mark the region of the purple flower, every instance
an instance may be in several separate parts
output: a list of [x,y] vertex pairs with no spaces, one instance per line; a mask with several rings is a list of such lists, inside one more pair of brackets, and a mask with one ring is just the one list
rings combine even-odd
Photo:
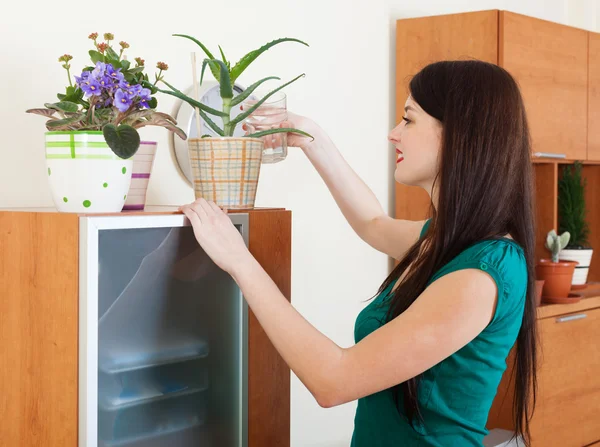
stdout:
[[92,76],[96,79],[100,79],[105,73],[107,65],[113,67],[109,64],[106,64],[101,62],[97,62],[95,68],[92,72]]
[[109,90],[114,88],[114,83],[112,79],[110,77],[106,76],[102,76],[102,77],[98,79],[99,84],[101,85],[103,89],[109,89]]
[[132,99],[125,91],[121,89],[117,89],[115,94],[114,105],[121,112],[126,112],[132,104]]
[[116,80],[120,82],[124,79],[124,74],[120,73],[121,69],[120,68],[116,70],[114,68],[111,64],[106,64],[106,72],[109,77]]
[[87,97],[94,96],[100,96],[102,93],[102,88],[99,82],[93,78],[89,78],[81,83],[80,87],[83,91]]
[[128,88],[124,89],[128,94],[130,97],[134,97],[139,95],[142,89],[142,86],[138,84],[131,86]]
[[97,109],[102,108],[106,108],[112,106],[113,100],[112,96],[106,94],[108,93],[104,92],[102,96],[99,99],[95,106]]
[[82,76],[74,76],[77,85],[80,86],[81,86],[82,82],[86,82],[88,80],[90,73],[89,71],[83,71],[81,75]]
[[132,86],[129,82],[123,78],[124,79],[120,80],[118,84],[119,88],[126,90],[130,89]]
[[150,108],[148,102],[151,98],[151,92],[150,90],[146,88],[142,88],[139,94],[139,98],[140,102],[139,103],[142,108]]

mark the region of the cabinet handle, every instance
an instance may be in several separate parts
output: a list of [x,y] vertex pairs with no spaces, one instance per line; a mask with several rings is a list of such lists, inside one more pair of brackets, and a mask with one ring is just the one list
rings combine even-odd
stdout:
[[565,322],[582,319],[587,317],[587,314],[581,313],[582,314],[578,314],[562,317],[556,318],[556,322],[559,323]]
[[566,154],[555,153],[535,152],[534,151],[533,156],[539,158],[555,158],[564,159],[566,158]]

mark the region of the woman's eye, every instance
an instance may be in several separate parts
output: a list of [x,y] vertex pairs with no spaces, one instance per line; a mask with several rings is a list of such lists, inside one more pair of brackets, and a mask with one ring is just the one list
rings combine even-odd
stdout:
[[411,120],[410,120],[406,117],[401,118],[407,123],[407,124],[411,122]]

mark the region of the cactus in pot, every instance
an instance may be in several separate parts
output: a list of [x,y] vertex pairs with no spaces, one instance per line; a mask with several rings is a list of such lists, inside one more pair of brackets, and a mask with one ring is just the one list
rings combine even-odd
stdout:
[[570,239],[570,233],[565,231],[561,235],[557,235],[556,231],[553,229],[547,234],[546,243],[546,248],[551,251],[552,259],[552,263],[559,263],[559,258],[560,252],[567,246]]
[[561,251],[568,245],[570,238],[570,233],[565,231],[559,236],[553,228],[546,236],[545,247],[551,252],[551,259],[540,259],[535,268],[536,276],[536,280],[543,280],[542,301],[550,303],[560,303],[569,298],[572,280],[575,268],[578,262],[561,260],[560,255]]

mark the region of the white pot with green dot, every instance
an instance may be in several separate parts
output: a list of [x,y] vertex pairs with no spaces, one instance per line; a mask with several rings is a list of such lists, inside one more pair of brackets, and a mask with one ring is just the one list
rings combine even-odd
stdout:
[[106,142],[101,131],[52,131],[45,133],[47,172],[53,200],[59,212],[92,213],[121,212],[125,203],[131,182],[133,162],[133,156],[129,159],[123,159],[114,154]]

